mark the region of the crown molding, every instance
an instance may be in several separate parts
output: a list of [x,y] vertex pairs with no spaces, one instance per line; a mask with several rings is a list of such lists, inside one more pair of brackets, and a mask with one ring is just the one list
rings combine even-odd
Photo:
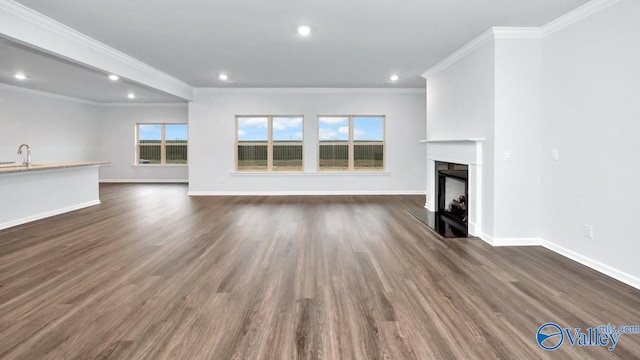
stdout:
[[165,108],[188,108],[188,103],[150,103],[152,102],[146,103],[113,103],[101,102],[96,104],[97,106],[106,107],[132,107],[137,108],[142,107]]
[[425,79],[432,75],[444,70],[453,64],[482,46],[487,43],[494,40],[494,35],[493,28],[491,28],[469,42],[448,56],[431,68],[425,72],[421,76]]
[[10,39],[80,64],[109,73],[115,74],[135,82],[157,89],[186,100],[191,100],[193,95],[193,87],[186,83],[75,30],[12,0],[2,0],[0,4],[0,34]]
[[494,27],[491,29],[495,39],[540,39],[542,36],[541,27]]
[[366,94],[421,94],[425,93],[425,88],[381,88],[194,88],[194,95],[201,94],[293,94]]
[[0,83],[0,90],[6,90],[28,94],[38,96],[59,100],[89,105],[99,105],[102,103],[92,101],[69,96],[52,93],[39,90],[31,89],[18,86],[11,85],[3,83]]
[[0,90],[6,90],[54,99],[88,105],[104,107],[183,107],[188,107],[188,103],[152,103],[150,102],[146,103],[142,102],[134,103],[136,102],[128,103],[104,102],[93,101],[65,95],[64,95],[38,90],[23,87],[2,83],[0,83]]
[[492,40],[497,39],[538,39],[542,37],[541,28],[537,27],[492,27],[450,55],[421,75],[424,79],[443,70]]
[[594,14],[618,2],[620,0],[593,0],[558,18],[541,27],[542,38],[548,36],[577,22]]
[[552,21],[541,27],[493,27],[483,33],[450,55],[422,74],[425,79],[445,69],[488,42],[495,39],[541,39],[569,26],[602,10],[616,3],[621,0],[593,0]]

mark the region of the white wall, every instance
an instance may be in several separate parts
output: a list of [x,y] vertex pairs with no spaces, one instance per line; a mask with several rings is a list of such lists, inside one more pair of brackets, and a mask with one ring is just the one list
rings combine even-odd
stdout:
[[98,166],[91,166],[73,167],[23,172],[7,173],[0,174],[0,230],[71,211],[99,204]]
[[[228,90],[200,89],[195,91],[194,100],[189,107],[189,152],[190,156],[189,177],[189,191],[193,194],[279,194],[406,193],[424,193],[425,185],[424,175],[425,171],[424,145],[418,143],[425,135],[425,107],[424,92],[417,90],[299,89],[251,89]],[[234,174],[235,115],[304,115],[304,174]],[[318,115],[386,115],[386,173],[328,174],[316,173],[317,157]]]
[[[638,220],[636,208],[640,203],[640,154],[637,137],[640,132],[640,22],[640,0],[622,0],[587,18],[543,39],[543,79],[542,84],[543,104],[542,127],[542,235],[545,240],[568,251],[578,258],[611,273],[621,272],[636,278],[636,286],[640,286],[640,245],[635,224]],[[583,224],[593,225],[594,239],[583,237]],[[559,149],[559,161],[551,161],[550,154],[552,149]]]
[[17,154],[18,146],[23,143],[29,144],[32,150],[32,159],[34,163],[45,162],[99,160],[99,149],[97,128],[98,123],[96,106],[86,103],[59,96],[53,96],[37,92],[0,84],[0,161],[22,161],[22,157]]
[[[427,140],[479,138],[486,138],[483,144],[482,175],[482,218],[480,226],[484,233],[493,234],[493,195],[494,191],[493,170],[494,161],[493,150],[494,144],[495,90],[495,76],[494,72],[495,54],[495,44],[492,38],[479,47],[441,71],[428,76],[426,85],[427,97]],[[434,186],[435,179],[428,179],[430,186]]]
[[427,133],[430,139],[459,139],[479,137],[490,137],[493,133],[494,109],[494,81],[495,45],[493,39],[487,41],[479,47],[441,71],[429,76],[426,83],[427,95]]
[[[100,119],[99,123],[100,143],[100,158],[113,163],[107,166],[100,166],[100,182],[188,182],[188,165],[138,165],[135,160],[136,142],[135,132],[136,124],[141,123],[187,123],[188,117],[188,108],[186,104],[142,104],[133,106],[119,105],[99,106]],[[189,135],[191,139],[191,130]]]
[[[637,260],[640,244],[635,238],[636,204],[640,203],[640,161],[636,137],[640,132],[640,104],[638,100],[640,77],[640,0],[621,0],[603,5],[598,2],[569,14],[539,29],[495,29],[494,60],[488,54],[481,59],[477,50],[459,58],[446,68],[427,73],[427,126],[429,139],[479,137],[487,137],[486,155],[492,157],[493,169],[492,193],[484,192],[483,203],[493,202],[493,220],[486,219],[487,209],[483,207],[483,233],[495,245],[540,244],[640,289],[640,264]],[[488,123],[493,123],[493,129],[470,121],[471,113],[476,113]],[[584,236],[584,224],[593,225],[594,239]],[[552,160],[551,151],[559,150],[559,161]],[[511,159],[505,160],[507,150]]]
[[494,170],[494,227],[492,235],[496,241],[520,242],[539,237],[540,193],[540,154],[541,138],[540,127],[541,105],[541,39],[509,39],[497,38],[495,42],[495,89]]

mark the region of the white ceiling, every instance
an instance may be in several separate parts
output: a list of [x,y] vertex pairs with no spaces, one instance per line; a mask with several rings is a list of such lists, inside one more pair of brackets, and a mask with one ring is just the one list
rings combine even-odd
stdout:
[[[541,26],[589,1],[587,0],[399,0],[325,0],[321,1],[301,0],[146,0],[96,0],[88,1],[66,0],[47,1],[35,0],[16,0],[22,4],[196,87],[391,87],[414,88],[425,87],[420,74],[472,39],[493,26]],[[308,24],[313,32],[307,39],[296,34],[297,25]],[[239,84],[222,83],[216,76],[224,71]],[[401,76],[397,84],[388,85],[382,84],[393,72]],[[85,93],[87,82],[81,82],[80,92]],[[96,85],[99,92],[104,85]],[[0,71],[6,70],[3,63]]]
[[[85,67],[31,48],[0,38],[0,83],[82,99],[95,102],[140,103],[167,103],[184,102],[184,100],[132,82],[122,79],[116,82],[110,81],[107,77],[107,73]],[[26,74],[28,79],[21,81],[14,78],[14,74],[18,72]],[[136,100],[131,100],[126,97],[130,93],[135,93]]]

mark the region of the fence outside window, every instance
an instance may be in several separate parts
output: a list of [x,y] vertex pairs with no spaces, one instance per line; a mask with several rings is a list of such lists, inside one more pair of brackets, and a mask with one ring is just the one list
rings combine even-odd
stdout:
[[137,136],[137,143],[136,162],[139,164],[149,165],[180,164],[187,164],[188,160],[188,124],[158,123],[150,123],[148,124],[137,124],[136,132]]
[[236,116],[236,171],[243,172],[303,171],[303,116]]
[[385,167],[385,116],[318,116],[319,132],[318,167],[320,171],[382,171]]

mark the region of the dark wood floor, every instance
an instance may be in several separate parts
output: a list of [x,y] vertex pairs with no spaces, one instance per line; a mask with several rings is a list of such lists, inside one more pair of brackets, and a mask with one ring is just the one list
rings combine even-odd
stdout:
[[422,206],[422,196],[266,197],[187,197],[185,185],[102,185],[101,190],[102,205],[0,231],[0,359],[297,359],[615,359],[640,358],[640,335],[623,335],[613,353],[603,348],[574,348],[566,344],[552,353],[539,348],[534,337],[539,326],[546,322],[581,328],[605,324],[632,325],[640,323],[640,292],[540,247],[493,248],[476,239],[440,240],[404,210]]

